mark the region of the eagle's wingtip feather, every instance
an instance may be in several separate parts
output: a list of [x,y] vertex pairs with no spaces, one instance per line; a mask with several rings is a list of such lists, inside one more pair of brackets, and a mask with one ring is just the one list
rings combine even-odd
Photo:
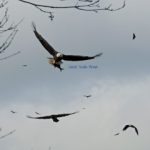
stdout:
[[36,31],[36,26],[34,22],[32,22],[32,25],[33,31]]
[[102,52],[100,53],[95,55],[94,58],[101,56],[103,53]]

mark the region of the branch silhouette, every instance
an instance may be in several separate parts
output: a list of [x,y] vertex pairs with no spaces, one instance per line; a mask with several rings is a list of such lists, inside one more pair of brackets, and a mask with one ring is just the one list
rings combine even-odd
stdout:
[[[18,31],[18,27],[19,25],[23,20],[23,19],[19,21],[19,22],[15,24],[16,23],[9,24],[9,17],[8,13],[9,9],[7,8],[8,0],[1,0],[0,3],[0,15],[1,13],[0,18],[0,38],[3,38],[0,41],[1,41],[0,46],[0,54],[1,54],[6,51],[11,44],[15,37]],[[4,58],[6,59],[16,55],[16,52],[3,58],[0,58],[0,60],[3,60]],[[17,53],[18,55],[18,52]]]
[[16,52],[12,54],[2,58],[0,58],[0,61],[5,60],[16,55],[20,54],[22,52],[19,51],[17,52]]
[[[101,7],[100,4],[101,1],[99,0],[77,0],[77,2],[75,1],[77,3],[70,5],[59,6],[49,5],[39,4],[31,2],[24,0],[18,0],[21,2],[26,3],[33,6],[41,11],[41,12],[49,14],[50,19],[53,20],[54,16],[52,11],[50,10],[54,9],[74,9],[82,11],[98,12],[101,11],[117,11],[124,8],[126,5],[125,0],[123,3],[120,7],[116,8],[112,8],[112,4],[109,5],[105,7]],[[45,10],[45,9],[49,9],[49,10]]]

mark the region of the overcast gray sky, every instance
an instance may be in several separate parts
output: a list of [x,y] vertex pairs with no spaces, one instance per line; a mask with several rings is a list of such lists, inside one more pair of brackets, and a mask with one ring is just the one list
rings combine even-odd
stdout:
[[[24,21],[19,25],[19,30],[12,44],[3,56],[19,50],[21,54],[1,62],[0,63],[1,72],[0,77],[0,126],[2,129],[0,136],[16,128],[16,132],[5,138],[0,140],[0,149],[7,150],[48,150],[49,146],[54,150],[101,150],[125,150],[129,149],[138,150],[149,150],[149,144],[150,132],[149,128],[150,122],[149,116],[150,112],[150,103],[149,99],[150,95],[150,72],[149,68],[150,62],[149,56],[150,38],[150,20],[149,22],[150,11],[149,7],[150,3],[148,0],[138,1],[134,0],[126,1],[126,7],[119,11],[114,12],[100,11],[99,13],[85,12],[74,10],[53,10],[55,17],[53,21],[50,21],[47,16],[31,6],[20,2],[16,0],[10,0],[9,5],[10,21],[16,22],[24,17]],[[44,49],[36,38],[32,30],[31,21],[35,22],[38,32],[57,50],[65,54],[92,55],[103,52],[102,56],[93,60],[82,62],[65,62],[61,65],[66,69],[62,72],[48,64],[49,53]],[[65,118],[61,118],[59,123],[53,123],[52,120],[37,120],[26,118],[26,114],[36,116],[35,111],[45,115],[56,113],[66,113],[80,110],[80,113]],[[137,136],[131,128],[118,136],[114,137],[115,133],[120,132],[124,125],[129,123],[136,125],[139,130],[139,136]],[[113,7],[118,7],[122,4],[121,0],[117,0],[103,1],[103,4],[111,2]],[[82,96],[86,94],[92,94],[91,98],[87,99]],[[135,40],[131,40],[133,32],[137,36]],[[16,114],[10,113],[10,109],[16,111]],[[82,69],[78,66],[87,66],[87,68]],[[88,67],[90,65],[97,67],[92,69]],[[77,65],[76,69],[70,68]],[[22,67],[25,63],[28,67]]]

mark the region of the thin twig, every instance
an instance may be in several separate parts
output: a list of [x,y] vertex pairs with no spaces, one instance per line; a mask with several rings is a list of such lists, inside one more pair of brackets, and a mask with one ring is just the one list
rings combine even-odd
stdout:
[[99,2],[100,4],[100,0],[78,0],[77,3],[78,4],[73,5],[63,6],[59,6],[47,5],[39,4],[31,2],[24,0],[18,0],[21,2],[29,4],[40,10],[42,12],[49,14],[49,16],[51,19],[51,20],[55,17],[52,14],[52,12],[47,10],[43,10],[44,8],[53,9],[75,9],[83,11],[97,12],[100,11],[117,11],[124,8],[126,4],[124,0],[123,4],[120,7],[116,8],[112,8],[111,5],[110,5],[106,7],[100,7]]
[[0,58],[0,61],[5,60],[9,58],[19,54],[20,53],[22,52],[19,51],[17,52],[12,54],[2,58]]

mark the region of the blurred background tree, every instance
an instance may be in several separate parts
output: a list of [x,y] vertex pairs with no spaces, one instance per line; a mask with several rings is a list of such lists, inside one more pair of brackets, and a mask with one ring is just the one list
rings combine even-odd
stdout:
[[[9,14],[9,10],[7,4],[8,6],[8,1],[6,0],[1,0],[0,3],[0,54],[4,53],[8,48],[11,44],[15,37],[18,31],[18,26],[21,22],[22,20],[17,23],[18,24],[12,23],[10,25],[9,21],[10,19]],[[2,58],[0,58],[0,60],[6,59],[11,57],[20,53],[20,51],[16,51],[18,52],[13,53],[10,55],[6,56]]]

